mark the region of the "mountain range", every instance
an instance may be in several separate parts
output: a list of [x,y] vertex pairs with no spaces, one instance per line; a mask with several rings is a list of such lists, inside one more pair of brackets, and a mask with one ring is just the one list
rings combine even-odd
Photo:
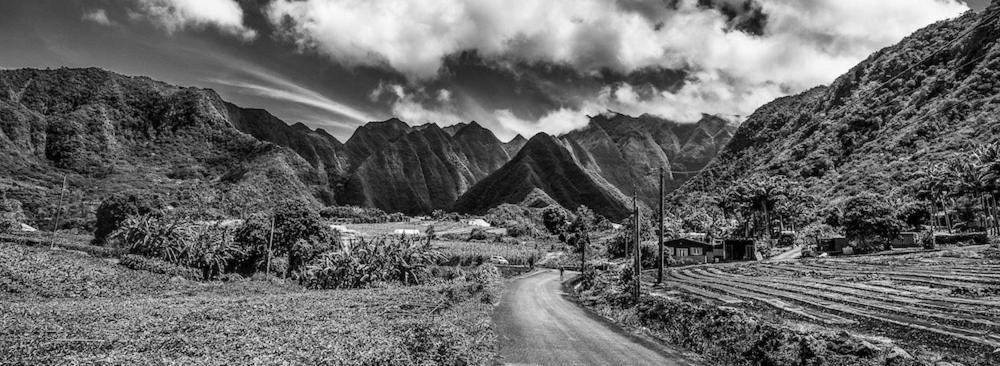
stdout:
[[[312,129],[300,123],[290,125],[264,110],[243,108],[227,102],[212,90],[174,86],[144,77],[126,76],[94,68],[78,68],[1,70],[0,77],[7,98],[0,97],[0,190],[25,202],[26,211],[36,222],[54,217],[64,177],[70,189],[70,215],[82,217],[110,193],[131,189],[151,190],[173,198],[179,206],[195,192],[198,200],[263,201],[298,196],[321,205],[355,205],[411,214],[425,214],[437,209],[480,212],[505,202],[554,202],[572,209],[584,203],[607,217],[621,218],[633,191],[650,204],[655,197],[656,178],[649,174],[660,169],[686,171],[668,178],[668,187],[673,190],[709,162],[734,134],[736,125],[710,115],[695,123],[678,123],[649,116],[631,117],[611,112],[592,117],[588,127],[559,136],[541,134],[529,140],[519,135],[506,143],[475,121],[442,127],[435,124],[412,126],[397,119],[364,124],[344,143],[322,129]],[[497,184],[517,191],[480,196]],[[541,171],[530,179],[510,171]]]

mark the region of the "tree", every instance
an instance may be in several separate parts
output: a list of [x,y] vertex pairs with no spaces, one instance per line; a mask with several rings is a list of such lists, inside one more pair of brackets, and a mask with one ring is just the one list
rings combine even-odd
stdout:
[[308,262],[330,247],[334,239],[330,229],[324,226],[319,215],[306,201],[288,201],[278,205],[274,214],[275,225],[274,242],[274,250],[277,255],[288,254],[288,264],[286,275],[290,276]]
[[543,224],[550,233],[556,235],[563,235],[568,231],[569,227],[573,220],[573,218],[569,211],[561,207],[549,207],[544,210],[542,216]]
[[864,193],[848,199],[844,207],[844,230],[848,238],[859,244],[858,250],[865,251],[875,249],[876,245],[881,244],[887,249],[890,242],[898,236],[902,225],[896,216],[896,212],[890,203],[882,197],[873,193]]

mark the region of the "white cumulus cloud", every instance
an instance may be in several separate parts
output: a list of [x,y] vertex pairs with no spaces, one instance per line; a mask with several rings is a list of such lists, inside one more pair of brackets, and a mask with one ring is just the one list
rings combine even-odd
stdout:
[[170,32],[174,32],[188,28],[197,28],[214,27],[221,31],[247,40],[255,38],[258,32],[247,27],[243,23],[244,12],[235,0],[134,0],[136,7],[132,14],[134,18],[146,18]]

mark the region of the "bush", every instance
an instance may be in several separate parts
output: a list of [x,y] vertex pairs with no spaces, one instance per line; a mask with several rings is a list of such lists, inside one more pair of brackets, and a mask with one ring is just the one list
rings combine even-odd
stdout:
[[976,232],[972,233],[967,233],[949,234],[935,235],[935,240],[938,245],[949,245],[966,243],[985,244],[989,244],[989,238],[985,232]]
[[20,224],[26,220],[26,218],[23,213],[21,202],[11,199],[0,199],[0,233],[8,233],[18,231],[20,230]]
[[323,208],[319,214],[324,218],[331,219],[337,219],[346,220],[355,223],[380,223],[405,221],[407,217],[401,213],[395,213],[389,214],[378,208],[369,208],[353,206],[332,206]]
[[362,239],[341,250],[325,252],[305,266],[300,275],[300,282],[310,288],[327,289],[364,288],[392,282],[407,284],[416,284],[424,282],[429,276],[429,266],[440,260],[440,255],[429,249],[426,245],[405,239],[393,238],[382,238],[377,240],[368,240]]
[[486,240],[488,239],[488,235],[486,231],[482,228],[477,227],[472,229],[469,236],[468,241],[477,240]]
[[230,266],[230,262],[244,253],[234,242],[231,229],[218,225],[198,225],[181,218],[155,218],[148,215],[128,217],[109,238],[120,239],[129,249],[130,253],[164,260],[175,265],[188,266],[201,270],[203,280],[209,280],[224,273],[225,269]]
[[96,211],[96,226],[93,243],[97,245],[104,245],[111,234],[130,216],[137,216],[150,215],[156,217],[162,215],[162,209],[166,206],[164,201],[158,194],[141,191],[132,191],[130,192],[116,193],[103,201]]
[[162,260],[138,255],[126,254],[119,257],[119,264],[127,268],[172,276],[177,276],[191,280],[199,280],[203,276],[194,268],[179,265]]

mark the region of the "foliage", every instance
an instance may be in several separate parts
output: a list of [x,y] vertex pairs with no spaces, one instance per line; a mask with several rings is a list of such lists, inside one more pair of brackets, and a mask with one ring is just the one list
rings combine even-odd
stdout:
[[329,219],[346,220],[353,223],[377,223],[400,222],[406,220],[406,216],[401,213],[395,213],[389,214],[382,210],[377,208],[373,208],[352,206],[329,206],[320,210],[320,215],[324,218]]
[[540,226],[541,219],[535,210],[521,206],[505,203],[489,210],[485,216],[485,220],[495,227],[507,228],[507,235],[514,237],[537,237],[543,234]]
[[567,232],[573,220],[572,214],[564,208],[557,206],[550,206],[543,211],[542,216],[542,221],[545,228],[552,234],[557,235],[561,235]]
[[860,244],[858,248],[861,252],[877,249],[876,244],[886,246],[897,237],[902,227],[891,204],[883,197],[870,193],[865,193],[848,199],[844,206],[844,230],[848,238]]
[[327,251],[308,263],[300,275],[301,283],[310,288],[334,289],[349,288],[365,288],[393,282],[405,284],[418,284],[424,282],[429,274],[428,267],[440,260],[440,254],[428,248],[425,244],[403,239],[382,237],[378,239],[361,239],[339,250]]
[[94,233],[94,243],[98,245],[104,245],[108,237],[130,216],[158,216],[162,214],[165,203],[162,197],[155,193],[140,191],[131,191],[114,194],[102,201],[96,212],[96,229]]
[[468,239],[468,241],[478,240],[483,241],[481,240],[486,240],[488,239],[488,235],[485,229],[478,227],[471,229]]
[[129,249],[130,253],[161,259],[173,264],[192,267],[201,270],[203,280],[209,280],[222,274],[226,268],[231,266],[231,262],[245,253],[233,240],[232,229],[218,224],[200,225],[192,223],[183,218],[157,218],[147,215],[140,216],[131,216],[122,223],[119,229],[112,234],[111,238],[120,239]]
[[[244,364],[253,360],[266,364],[388,365],[489,364],[495,358],[496,340],[490,317],[495,305],[484,300],[501,284],[497,281],[480,283],[470,275],[446,283],[341,291],[309,291],[284,283],[257,281],[219,282],[208,284],[171,280],[169,276],[134,270],[75,252],[31,248],[17,245],[1,245],[0,254],[0,299],[4,325],[0,330],[0,358],[16,364],[57,364],[72,360],[127,365],[188,364],[209,365]],[[448,287],[462,287],[471,291],[462,300],[452,301],[444,294]],[[54,342],[52,330],[57,328],[62,341]],[[71,340],[87,340],[88,347]]]
[[273,250],[275,254],[280,256],[287,255],[288,259],[287,275],[289,277],[307,263],[315,259],[322,253],[331,248],[334,238],[329,228],[324,225],[319,215],[307,202],[299,201],[291,201],[280,204],[275,210],[274,215],[275,232],[274,237]]
[[143,271],[171,276],[178,276],[190,280],[198,280],[203,278],[203,274],[191,267],[183,266],[168,262],[164,260],[139,255],[127,254],[119,257],[119,264],[127,268],[135,270]]
[[0,233],[8,233],[20,230],[20,224],[27,220],[26,219],[23,213],[21,202],[13,199],[2,198],[0,201]]
[[[631,252],[631,246],[634,241],[634,230],[635,224],[634,216],[630,216],[622,225],[622,226],[609,241],[607,247],[608,254],[613,258],[619,258],[624,257],[627,253]],[[655,235],[654,227],[648,219],[640,219],[639,224],[640,242],[655,239]]]
[[544,251],[531,244],[526,244],[505,242],[497,243],[453,241],[440,241],[434,243],[434,247],[442,256],[440,264],[445,265],[474,266],[487,263],[492,256],[502,256],[512,265],[530,265],[535,261],[542,257]]

